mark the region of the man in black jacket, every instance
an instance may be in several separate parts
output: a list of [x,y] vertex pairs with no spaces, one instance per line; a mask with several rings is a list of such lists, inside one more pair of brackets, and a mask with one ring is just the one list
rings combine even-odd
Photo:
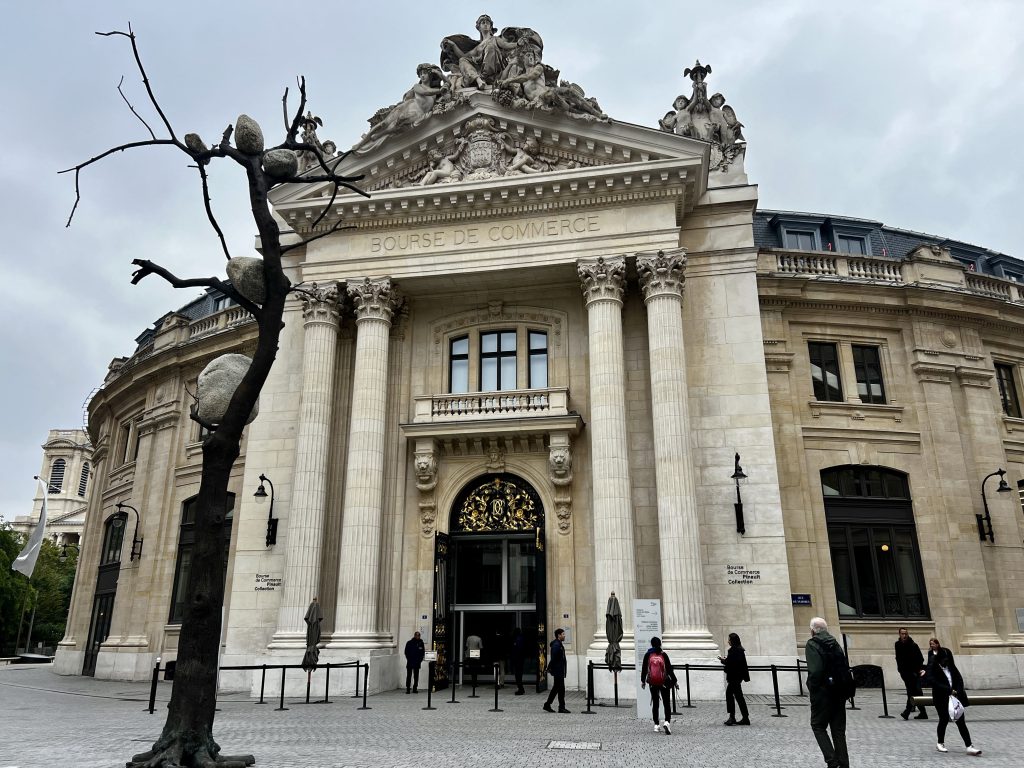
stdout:
[[843,653],[836,640],[828,631],[827,623],[823,618],[815,617],[810,623],[811,637],[805,648],[807,663],[807,685],[810,698],[811,728],[828,768],[850,768],[846,739],[846,699],[829,691],[826,657],[838,649]]
[[[907,720],[915,708],[914,697],[922,695],[921,678],[921,671],[924,667],[924,658],[918,645],[910,638],[907,628],[899,628],[899,637],[895,644],[895,657],[898,671],[905,685],[907,697],[905,708],[900,714],[903,719]],[[924,705],[918,705],[919,714],[914,719],[927,719],[927,714]]]
[[406,694],[417,693],[420,668],[425,655],[425,645],[421,638],[421,633],[417,630],[412,638],[405,645],[404,653],[407,663],[406,688]]
[[558,713],[569,713],[565,706],[565,679],[567,672],[567,660],[563,643],[565,636],[564,630],[560,628],[555,630],[555,638],[550,644],[550,653],[547,665],[547,673],[551,675],[553,680],[552,687],[546,702],[543,707],[545,711],[554,712],[551,705],[557,695],[559,704]]

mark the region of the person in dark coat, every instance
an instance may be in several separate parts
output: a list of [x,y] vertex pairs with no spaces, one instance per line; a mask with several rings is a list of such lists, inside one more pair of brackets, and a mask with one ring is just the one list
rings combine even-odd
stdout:
[[[749,671],[745,656],[745,651],[741,644],[740,637],[735,632],[728,635],[729,649],[726,657],[718,657],[725,667],[726,685],[726,702],[728,718],[723,724],[727,726],[740,725],[750,725],[747,707],[741,686],[743,682],[749,682]],[[735,709],[737,702],[743,719],[735,720]]]
[[[664,679],[660,684],[651,681],[650,691],[652,702],[652,714],[656,731],[671,735],[671,717],[670,694],[672,687],[678,688],[678,683],[668,655],[661,649],[661,641],[659,637],[651,637],[651,646],[646,653],[642,662],[641,675],[641,687],[645,688],[649,680],[653,656],[660,656],[663,662],[664,670]],[[659,702],[663,703],[664,707],[665,719],[659,722]]]
[[[946,728],[950,720],[948,709],[950,696],[955,695],[965,709],[969,704],[963,679],[954,662],[953,655],[948,649],[940,647],[931,654],[928,675],[932,685],[932,699],[938,715],[937,738],[936,750],[940,752],[949,752],[944,743]],[[975,756],[982,754],[982,749],[974,748],[964,715],[955,722],[965,745],[967,754]]]
[[407,673],[406,678],[406,694],[414,693],[418,693],[418,684],[420,668],[425,655],[425,645],[421,638],[421,633],[417,630],[412,637],[406,644],[404,650],[404,654],[406,658]]
[[565,637],[565,631],[560,628],[555,630],[555,638],[550,644],[550,653],[547,665],[547,673],[553,677],[552,687],[546,702],[543,706],[544,711],[553,712],[551,705],[557,695],[559,704],[558,713],[569,713],[565,706],[565,679],[567,672],[567,660],[563,642]]
[[525,690],[523,686],[523,675],[526,652],[526,644],[520,627],[515,627],[513,631],[510,643],[510,663],[517,687],[514,695],[521,695],[525,694]]
[[840,645],[829,632],[827,624],[823,618],[816,617],[810,621],[811,638],[805,648],[807,663],[807,686],[810,698],[811,728],[828,768],[850,768],[846,740],[846,700],[831,693],[827,685],[825,656]]
[[[905,708],[900,714],[903,719],[907,720],[915,708],[914,697],[923,695],[921,684],[921,672],[924,668],[924,658],[918,645],[911,638],[906,628],[899,628],[899,638],[895,643],[895,657],[898,671],[905,685],[907,697]],[[918,713],[914,719],[927,719],[927,714],[924,705],[917,705]]]

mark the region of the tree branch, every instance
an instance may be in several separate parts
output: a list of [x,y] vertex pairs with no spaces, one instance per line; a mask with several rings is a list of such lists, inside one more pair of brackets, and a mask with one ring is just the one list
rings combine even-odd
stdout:
[[196,167],[201,177],[204,205],[208,218],[220,241],[224,254],[227,259],[231,258],[227,244],[223,233],[212,211],[208,182],[208,176],[205,168],[205,164],[199,163]]
[[156,136],[149,124],[142,118],[134,108],[125,95],[122,88],[124,77],[122,76],[117,87],[117,89],[122,98],[130,110],[139,120],[143,124],[150,134],[152,139],[156,140]]
[[289,90],[286,86],[282,99],[282,107],[284,127],[287,133],[289,129],[288,109],[287,104]]
[[149,274],[154,274],[162,278],[175,288],[198,287],[213,288],[232,298],[242,307],[258,318],[263,310],[248,299],[243,296],[231,285],[215,277],[185,279],[179,278],[165,268],[149,260],[135,259],[131,263],[139,268],[133,274],[131,284],[137,284]]
[[137,46],[136,38],[129,22],[129,29],[128,33],[121,31],[114,31],[107,33],[96,32],[100,36],[124,36],[130,39],[134,57],[145,87],[151,102],[161,118],[168,132],[172,139],[178,140],[168,119],[159,104],[153,92]]
[[281,247],[281,254],[283,255],[299,247],[305,246],[312,242],[332,234],[342,229],[347,229],[354,228],[352,225],[342,226],[344,220],[339,218],[338,220],[328,231],[320,233],[300,242],[287,246]]

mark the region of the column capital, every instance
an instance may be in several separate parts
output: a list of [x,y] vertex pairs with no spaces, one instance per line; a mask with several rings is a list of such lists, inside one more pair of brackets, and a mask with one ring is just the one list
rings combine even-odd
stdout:
[[622,303],[626,280],[626,268],[624,256],[599,257],[595,260],[577,261],[577,269],[587,306],[597,301],[606,300]]
[[354,281],[347,286],[349,296],[353,301],[357,323],[367,319],[373,319],[382,320],[390,324],[395,311],[400,305],[400,296],[396,288],[388,278],[371,279],[367,277],[360,281]]
[[326,323],[332,325],[337,325],[340,317],[339,286],[336,282],[321,286],[313,282],[310,288],[302,290],[298,295],[302,305],[304,324]]
[[665,296],[682,297],[685,281],[686,253],[684,248],[661,250],[653,254],[637,253],[637,267],[642,291],[646,302],[657,296]]

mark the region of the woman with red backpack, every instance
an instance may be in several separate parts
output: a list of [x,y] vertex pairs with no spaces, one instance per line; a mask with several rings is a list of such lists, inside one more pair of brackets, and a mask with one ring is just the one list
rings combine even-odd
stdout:
[[[651,647],[643,658],[641,673],[641,684],[644,689],[649,682],[652,701],[652,713],[656,731],[671,735],[671,728],[670,724],[671,716],[670,691],[672,687],[679,688],[668,654],[661,650],[661,641],[659,637],[651,637]],[[665,719],[659,722],[659,702],[663,703],[664,707]]]

